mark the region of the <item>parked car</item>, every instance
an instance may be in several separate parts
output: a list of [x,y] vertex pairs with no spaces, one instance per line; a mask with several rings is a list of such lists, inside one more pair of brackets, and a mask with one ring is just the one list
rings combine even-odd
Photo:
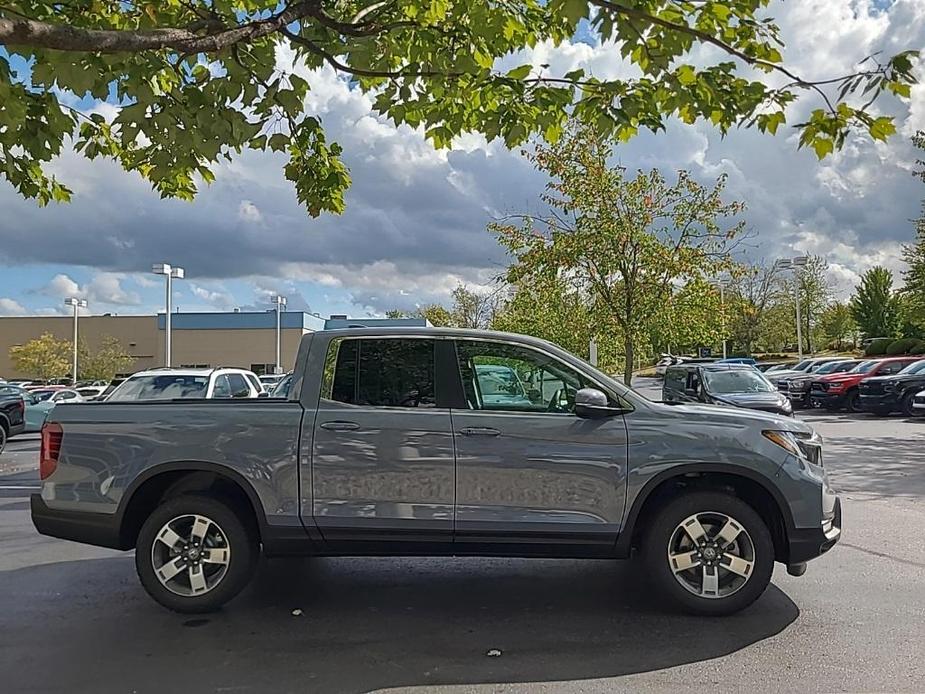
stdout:
[[919,415],[925,414],[925,389],[916,394],[913,400],[913,407]]
[[[117,401],[57,407],[43,430],[40,473],[43,489],[31,499],[33,523],[42,534],[134,552],[141,584],[160,604],[182,613],[214,610],[232,598],[251,580],[259,551],[269,555],[499,555],[617,559],[641,552],[648,581],[682,608],[704,615],[732,614],[751,603],[767,588],[775,560],[785,564],[792,575],[804,574],[807,561],[830,549],[841,536],[841,507],[822,466],[821,439],[802,421],[739,408],[654,403],[553,344],[531,337],[482,331],[427,327],[330,330],[303,335],[288,401],[266,398],[221,402],[208,399],[137,404]],[[481,397],[484,364],[509,364],[527,387],[527,402],[494,402]],[[738,370],[760,379],[756,370],[727,366],[726,375]]]
[[792,361],[790,362],[759,362],[756,366],[759,370],[767,374],[777,371],[788,370],[797,365],[798,362]]
[[106,400],[111,393],[123,382],[124,382],[125,378],[118,377],[113,379],[112,379],[102,392],[95,400],[100,401]]
[[726,358],[720,359],[714,363],[724,364],[722,363],[731,364],[740,364],[752,366],[757,366],[758,363],[757,360],[751,357],[730,357]]
[[864,361],[847,373],[824,375],[811,383],[811,401],[813,405],[823,407],[830,410],[847,409],[851,412],[861,412],[859,384],[866,378],[896,374],[909,364],[919,360],[919,357],[892,357]]
[[105,385],[97,385],[80,387],[76,388],[77,391],[85,400],[90,401],[95,400],[98,398],[107,390],[108,386],[104,384]]
[[219,367],[215,368],[191,369],[165,368],[139,372],[127,378],[106,397],[107,402],[174,399],[199,399],[256,398],[262,390],[254,373],[243,369]]
[[867,378],[859,383],[860,409],[883,416],[898,410],[908,416],[918,415],[913,405],[916,394],[925,387],[925,359],[920,358],[893,375],[880,375]]
[[787,370],[779,370],[766,374],[767,377],[776,387],[781,380],[792,377],[813,374],[819,369],[827,363],[844,359],[844,357],[817,357],[804,359],[791,369]]
[[25,407],[25,432],[40,432],[50,411],[60,403],[74,403],[83,402],[84,398],[74,390],[68,389],[41,393],[43,397],[39,397],[36,392],[26,392],[23,396]]
[[25,427],[24,414],[25,407],[21,392],[9,386],[4,386],[0,391],[0,453],[1,455],[9,438],[23,432]]
[[664,380],[662,398],[665,403],[674,404],[695,402],[755,409],[787,416],[792,415],[792,408],[788,399],[757,370],[746,364],[684,364],[668,367]]
[[261,384],[266,392],[270,392],[285,376],[285,374],[265,374],[258,377]]
[[778,389],[787,395],[793,408],[805,408],[811,406],[811,385],[814,380],[824,375],[848,372],[862,361],[857,359],[844,359],[823,363],[812,373],[799,376],[782,377],[777,383]]

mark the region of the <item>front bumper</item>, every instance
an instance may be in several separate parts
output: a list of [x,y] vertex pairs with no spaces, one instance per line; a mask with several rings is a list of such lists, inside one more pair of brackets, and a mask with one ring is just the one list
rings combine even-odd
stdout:
[[896,395],[891,393],[868,395],[861,393],[859,400],[861,408],[866,411],[873,411],[891,409],[896,409],[898,406]]
[[114,514],[106,514],[56,510],[48,507],[40,494],[32,494],[30,499],[31,513],[33,524],[39,533],[47,536],[115,549],[127,549],[121,541],[119,520]]
[[846,393],[842,392],[833,393],[827,392],[812,391],[811,396],[811,404],[816,407],[822,407],[828,409],[840,409],[846,407],[847,403]]
[[823,521],[819,528],[801,529],[795,529],[791,530],[788,537],[789,543],[789,554],[787,563],[791,565],[803,563],[820,556],[830,550],[840,540],[842,524],[842,517],[840,499],[836,498],[834,506],[834,515],[830,518]]
[[786,394],[793,407],[809,407],[811,403],[810,391],[788,391]]

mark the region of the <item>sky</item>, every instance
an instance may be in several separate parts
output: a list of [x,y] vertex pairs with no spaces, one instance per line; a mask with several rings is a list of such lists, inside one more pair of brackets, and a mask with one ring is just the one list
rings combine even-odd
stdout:
[[[308,218],[283,175],[281,154],[248,152],[217,168],[214,184],[202,187],[195,202],[162,201],[142,179],[105,160],[90,162],[68,151],[48,168],[74,191],[73,202],[41,208],[18,197],[10,185],[0,180],[0,315],[62,314],[67,295],[87,298],[90,313],[151,314],[165,305],[163,279],[149,273],[152,263],[165,262],[185,267],[187,279],[174,283],[174,304],[180,311],[266,310],[274,293],[287,295],[289,310],[369,316],[448,300],[456,285],[487,286],[507,263],[485,226],[506,214],[542,211],[539,198],[546,181],[520,153],[475,135],[459,137],[450,150],[435,150],[417,129],[396,126],[373,112],[371,100],[327,68],[312,73],[299,69],[310,81],[307,109],[321,118],[329,138],[343,145],[353,180],[344,214]],[[750,238],[742,251],[755,263],[807,252],[827,258],[836,295],[847,297],[862,272],[879,263],[899,273],[901,245],[911,239],[925,189],[912,175],[917,157],[908,137],[925,127],[925,84],[914,86],[909,101],[881,100],[881,112],[896,115],[899,133],[886,144],[854,136],[842,151],[820,163],[811,151],[799,151],[793,129],[781,128],[775,137],[744,129],[722,137],[708,125],[672,122],[664,133],[642,135],[616,149],[616,161],[632,170],[657,167],[667,174],[684,167],[705,184],[727,173],[727,198],[744,201]],[[782,26],[787,67],[802,75],[819,79],[849,72],[867,55],[925,46],[925,0],[791,0],[774,2],[768,13]],[[542,45],[504,62],[548,64],[554,73],[582,67],[601,78],[627,74],[616,47],[597,44],[581,31],[573,42],[557,47]],[[793,122],[819,104],[808,96],[792,109]],[[695,60],[718,59],[709,47],[698,51]],[[83,103],[111,117],[115,106]]]

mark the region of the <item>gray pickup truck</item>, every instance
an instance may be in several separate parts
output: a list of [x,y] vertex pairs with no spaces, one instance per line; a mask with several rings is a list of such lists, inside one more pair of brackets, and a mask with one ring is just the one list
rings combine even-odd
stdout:
[[214,611],[248,584],[260,555],[460,555],[539,557],[626,558],[638,553],[653,585],[686,610],[707,615],[729,614],[750,605],[767,588],[775,560],[796,576],[840,539],[841,511],[823,468],[820,438],[805,423],[764,413],[709,405],[664,405],[646,399],[558,347],[536,338],[492,332],[434,328],[321,331],[303,336],[288,398],[95,403],[56,406],[42,433],[40,472],[44,486],[31,500],[33,523],[45,535],[135,552],[137,571],[144,588],[163,606],[181,612]]

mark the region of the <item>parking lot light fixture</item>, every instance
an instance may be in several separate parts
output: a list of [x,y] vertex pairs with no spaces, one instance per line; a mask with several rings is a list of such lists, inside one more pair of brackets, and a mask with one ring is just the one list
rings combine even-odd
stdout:
[[276,356],[274,373],[279,374],[283,373],[281,362],[281,313],[287,302],[286,296],[275,295],[272,301],[275,306],[276,314]]
[[773,267],[778,270],[789,270],[793,272],[795,280],[794,287],[794,295],[796,311],[796,325],[798,348],[798,358],[801,362],[803,358],[802,343],[801,311],[799,290],[800,276],[800,269],[804,267],[809,263],[809,256],[799,256],[792,258],[782,258],[777,260]]
[[718,289],[720,293],[721,303],[721,320],[722,342],[722,349],[723,359],[727,358],[726,316],[725,311],[725,288],[731,285],[731,280],[727,278],[716,279],[711,283],[713,287]]
[[88,307],[87,300],[76,297],[69,297],[64,300],[64,305],[73,307],[73,343],[72,366],[72,382],[76,385],[78,377],[78,323],[79,309]]
[[172,300],[172,279],[185,279],[185,269],[165,263],[161,263],[152,265],[152,273],[165,276],[166,280],[165,325],[165,367],[171,367],[171,322]]

